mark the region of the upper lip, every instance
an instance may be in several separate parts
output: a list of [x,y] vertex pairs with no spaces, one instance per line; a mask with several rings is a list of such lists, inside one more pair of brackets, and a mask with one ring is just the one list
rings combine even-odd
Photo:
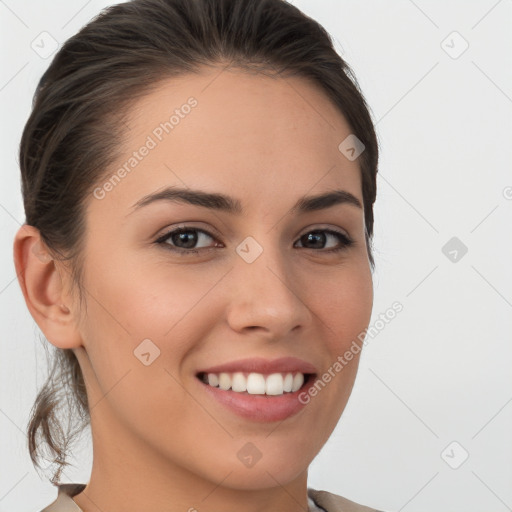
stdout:
[[252,372],[266,374],[277,373],[298,372],[306,374],[309,373],[316,373],[316,369],[314,365],[296,357],[283,357],[271,360],[259,357],[257,358],[249,358],[237,360],[199,370],[199,373],[217,373]]

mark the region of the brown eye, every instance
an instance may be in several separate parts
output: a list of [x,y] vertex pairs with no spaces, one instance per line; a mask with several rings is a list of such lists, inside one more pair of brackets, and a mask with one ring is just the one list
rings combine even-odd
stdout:
[[155,243],[160,244],[171,250],[181,253],[198,253],[200,248],[205,250],[211,248],[212,246],[199,247],[195,246],[199,243],[207,242],[207,238],[215,240],[213,236],[207,232],[201,229],[189,227],[181,227],[181,228],[170,231],[158,239]]
[[[343,233],[333,230],[324,230],[320,229],[318,230],[310,231],[299,238],[303,248],[324,250],[326,252],[336,252],[347,248],[353,245],[354,241]],[[336,247],[326,248],[325,246],[330,237],[337,240],[339,245]]]

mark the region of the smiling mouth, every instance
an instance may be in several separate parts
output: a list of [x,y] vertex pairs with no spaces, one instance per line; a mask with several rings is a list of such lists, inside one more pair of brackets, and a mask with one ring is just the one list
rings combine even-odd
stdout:
[[306,386],[314,378],[315,374],[310,373],[292,372],[278,372],[269,374],[265,374],[254,372],[228,372],[212,373],[200,372],[195,376],[205,385],[225,391],[248,395],[273,396],[280,396],[297,392]]

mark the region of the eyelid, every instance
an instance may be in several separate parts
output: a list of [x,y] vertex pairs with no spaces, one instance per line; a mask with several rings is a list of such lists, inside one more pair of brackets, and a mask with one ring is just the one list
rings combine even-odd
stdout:
[[300,237],[312,231],[321,231],[319,230],[333,231],[341,234],[352,240],[351,236],[346,230],[342,228],[337,226],[333,227],[331,224],[321,223],[314,223],[302,229],[298,237]]
[[186,222],[182,222],[167,227],[162,230],[160,230],[161,234],[155,235],[157,240],[169,235],[175,231],[182,229],[191,230],[195,230],[200,231],[205,233],[213,238],[220,238],[222,237],[221,233],[214,228],[209,226],[207,227],[203,227],[194,223],[197,221],[188,221]]

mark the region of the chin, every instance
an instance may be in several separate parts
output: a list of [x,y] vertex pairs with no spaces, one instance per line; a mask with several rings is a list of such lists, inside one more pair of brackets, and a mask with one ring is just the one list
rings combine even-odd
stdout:
[[[254,445],[249,441],[245,444],[237,442],[237,450],[233,457],[226,457],[226,454],[220,454],[212,458],[212,465],[207,470],[214,468],[213,480],[218,483],[220,475],[227,476],[222,485],[228,488],[239,490],[258,490],[272,488],[278,486],[284,486],[297,479],[306,471],[315,454],[308,458],[304,444],[297,443],[283,449],[282,443],[273,443],[262,440],[259,444],[257,440]],[[220,464],[213,464],[216,459]],[[238,448],[242,444],[242,449]]]
[[282,464],[282,458],[279,463],[273,460],[268,460],[265,464],[261,459],[253,468],[238,468],[232,471],[223,483],[223,486],[235,490],[254,490],[254,491],[271,488],[285,486],[300,477],[306,471],[308,466],[304,461],[302,464]]

